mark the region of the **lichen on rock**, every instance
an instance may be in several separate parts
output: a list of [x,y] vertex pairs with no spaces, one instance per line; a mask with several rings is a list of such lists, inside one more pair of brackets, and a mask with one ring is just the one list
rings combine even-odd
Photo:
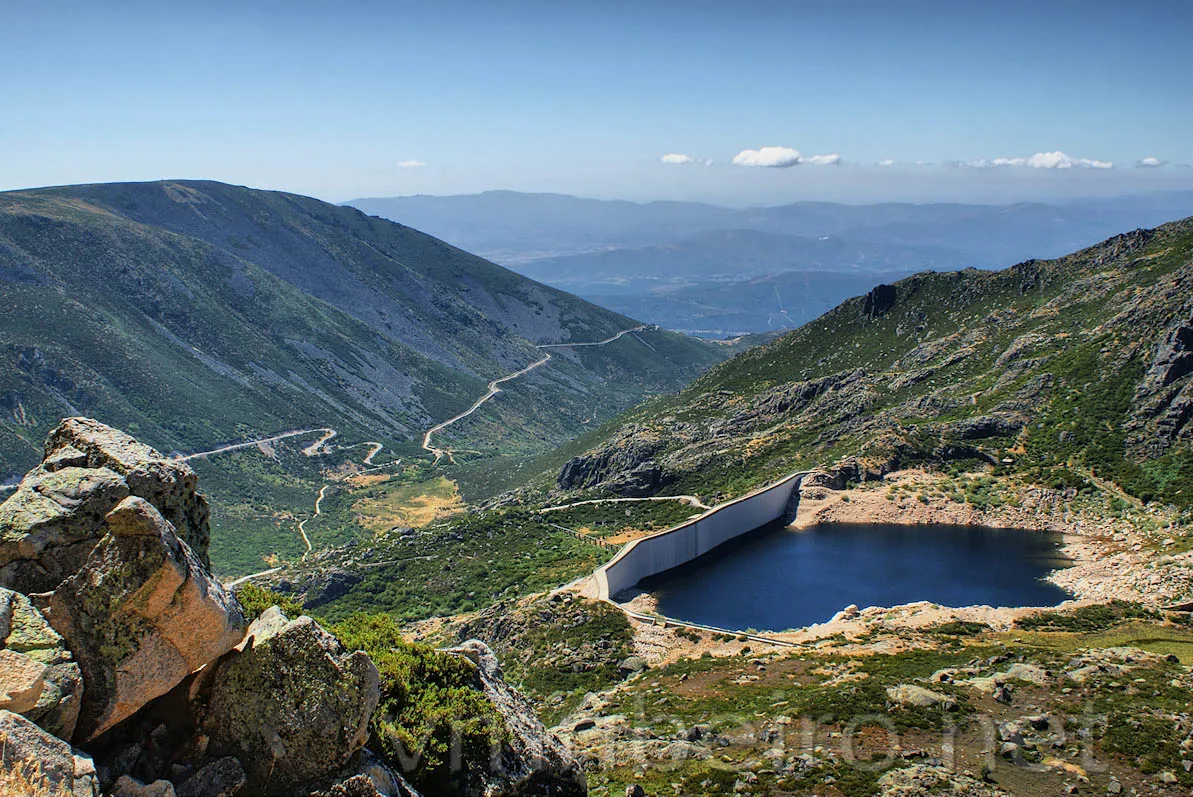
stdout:
[[218,658],[242,639],[245,623],[236,599],[218,583],[188,545],[177,537],[172,526],[149,501],[130,495],[105,517],[107,532],[78,572],[64,580],[46,602],[48,621],[66,641],[82,668],[86,689],[75,738],[86,742],[129,716],[155,698],[171,690],[189,674]]
[[246,639],[219,664],[212,677],[211,697],[204,722],[211,754],[236,756],[244,765],[248,778],[247,793],[270,795],[293,793],[296,788],[321,781],[341,771],[368,740],[368,722],[380,699],[379,672],[364,652],[350,652],[308,616],[289,620],[274,606],[251,624]]
[[48,435],[43,462],[26,476],[16,492],[0,506],[0,585],[26,593],[50,591],[80,567],[104,534],[103,521],[106,514],[130,494],[152,503],[171,524],[205,567],[209,567],[209,510],[205,498],[196,491],[197,477],[187,464],[173,461],[128,435],[89,418],[67,418]]

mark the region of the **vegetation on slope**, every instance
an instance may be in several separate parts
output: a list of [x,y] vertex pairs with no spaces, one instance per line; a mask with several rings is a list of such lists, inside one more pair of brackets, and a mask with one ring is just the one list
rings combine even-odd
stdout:
[[648,463],[659,466],[658,489],[706,494],[738,492],[784,472],[858,454],[873,468],[978,458],[1043,484],[1097,479],[1140,501],[1160,500],[1193,509],[1193,474],[1191,360],[1186,336],[1192,333],[1193,221],[1125,235],[1057,261],[1030,261],[1000,272],[925,273],[850,301],[771,344],[752,349],[710,370],[678,395],[647,401],[587,453],[572,461],[590,478],[561,478],[562,487],[619,489],[628,474]]
[[[43,435],[65,415],[87,415],[117,426],[165,452],[191,452],[293,429],[331,427],[340,434],[332,448],[372,440],[384,444],[387,456],[420,456],[423,431],[464,409],[486,392],[486,383],[542,357],[538,343],[601,341],[635,322],[515,274],[406,227],[304,197],[203,182],[170,182],[67,187],[0,194],[0,300],[8,310],[0,321],[0,479],[18,476],[39,459]],[[555,351],[552,364],[506,387],[506,395],[443,436],[471,456],[541,452],[654,393],[676,389],[723,355],[715,346],[654,329],[600,347]],[[296,445],[279,445],[273,461],[249,450],[201,464],[226,531],[212,551],[221,572],[242,573],[259,566],[262,555],[298,556],[289,516],[310,502],[337,460],[299,458]]]
[[370,747],[410,780],[423,794],[450,794],[459,791],[457,780],[466,772],[485,771],[493,746],[500,743],[505,732],[502,717],[475,684],[475,666],[466,658],[405,641],[392,617],[382,614],[357,614],[333,626],[331,630],[349,650],[364,650],[376,665],[381,676],[381,700],[370,723]]

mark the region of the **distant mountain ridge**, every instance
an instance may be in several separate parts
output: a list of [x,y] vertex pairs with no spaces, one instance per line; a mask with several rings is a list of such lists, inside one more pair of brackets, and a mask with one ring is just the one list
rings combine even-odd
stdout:
[[362,198],[345,203],[369,213],[409,224],[465,248],[513,265],[547,256],[667,244],[715,230],[739,229],[815,238],[826,235],[873,244],[925,245],[957,250],[968,257],[962,265],[994,267],[1035,257],[1055,257],[1098,242],[1123,229],[1154,226],[1193,214],[1193,191],[1180,191],[1049,204],[976,205],[955,203],[846,205],[823,202],[799,202],[781,206],[739,209],[687,202],[635,202],[586,199],[565,195],[491,191],[475,195]]
[[[416,447],[424,428],[465,408],[483,393],[487,381],[539,359],[538,343],[602,340],[637,322],[525,278],[413,229],[305,197],[198,180],[78,186],[0,193],[0,298],[7,310],[0,322],[0,477],[16,474],[38,460],[44,433],[64,415],[86,414],[129,429],[161,450],[184,450],[259,433],[308,426],[334,426],[345,436]],[[666,333],[650,332],[652,348],[629,340],[626,349],[591,348],[561,357],[526,381],[532,389],[523,411],[536,446],[571,435],[579,418],[630,406],[651,391],[674,389],[721,355],[707,345]]]
[[697,234],[677,242],[632,249],[616,249],[594,253],[537,259],[520,265],[519,270],[535,279],[572,287],[607,283],[614,279],[620,282],[682,282],[715,278],[723,280],[761,277],[788,272],[836,272],[845,274],[899,270],[913,271],[953,265],[964,260],[966,255],[959,250],[909,244],[875,244],[858,240],[846,240],[831,234],[814,238],[747,229],[718,229]]
[[[945,271],[968,267],[995,268],[1032,258],[1056,257],[1095,243],[1125,228],[1153,226],[1193,214],[1193,192],[1172,192],[1052,204],[1028,203],[993,205],[888,203],[858,206],[813,202],[740,210],[695,203],[602,201],[559,195],[494,191],[477,195],[357,200],[351,204],[365,211],[419,227],[538,279],[610,308],[675,330],[720,337],[793,328],[878,283],[927,269]],[[782,297],[759,293],[756,281],[773,277]]]

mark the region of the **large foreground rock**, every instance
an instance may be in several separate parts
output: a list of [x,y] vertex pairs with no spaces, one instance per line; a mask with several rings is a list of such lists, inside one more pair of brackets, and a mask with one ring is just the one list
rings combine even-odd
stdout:
[[0,588],[0,708],[24,715],[52,734],[68,740],[73,734],[81,703],[83,688],[80,670],[63,640],[25,595]]
[[9,795],[59,797],[100,797],[99,785],[94,765],[89,757],[75,752],[68,743],[48,733],[24,717],[8,711],[0,710],[0,794]]
[[306,615],[290,622],[275,606],[251,624],[246,640],[221,662],[211,678],[211,696],[203,726],[209,737],[208,754],[236,756],[244,765],[248,779],[246,794],[271,795],[301,793],[304,786],[325,781],[343,770],[367,741],[369,720],[380,699],[380,679],[376,667],[364,652],[347,653],[335,638]]
[[556,737],[546,730],[527,700],[504,681],[496,655],[482,641],[470,640],[447,651],[464,656],[476,664],[480,687],[503,718],[508,736],[498,755],[494,756],[488,771],[469,773],[470,787],[468,793],[482,794],[486,797],[520,797],[525,794],[540,797],[584,797],[587,793],[586,779],[578,762]]
[[236,599],[226,592],[188,545],[177,537],[173,526],[146,500],[130,495],[105,517],[106,534],[75,575],[66,578],[49,599],[45,612],[51,625],[66,641],[81,667],[86,687],[74,738],[81,742],[89,741],[180,683],[189,674],[220,657],[243,638],[245,622]]
[[188,465],[168,459],[124,433],[85,417],[65,419],[47,438],[43,462],[27,475],[16,492],[0,506],[0,585],[26,593],[50,591],[79,568],[104,534],[103,517],[129,494],[152,503],[191,548],[198,560],[208,567],[209,512],[206,500],[196,492],[197,477]]

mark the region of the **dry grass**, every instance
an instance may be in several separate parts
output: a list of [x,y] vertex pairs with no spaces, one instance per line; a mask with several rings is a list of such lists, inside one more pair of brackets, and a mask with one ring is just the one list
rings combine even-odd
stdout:
[[383,533],[397,526],[420,528],[440,519],[462,511],[464,506],[456,483],[443,477],[438,477],[429,481],[412,484],[400,485],[378,496],[361,499],[353,505],[352,510],[358,521],[363,527],[375,533]]
[[32,761],[9,762],[6,755],[4,761],[0,765],[0,797],[69,797],[70,791],[65,784],[54,785],[49,779],[38,762]]

